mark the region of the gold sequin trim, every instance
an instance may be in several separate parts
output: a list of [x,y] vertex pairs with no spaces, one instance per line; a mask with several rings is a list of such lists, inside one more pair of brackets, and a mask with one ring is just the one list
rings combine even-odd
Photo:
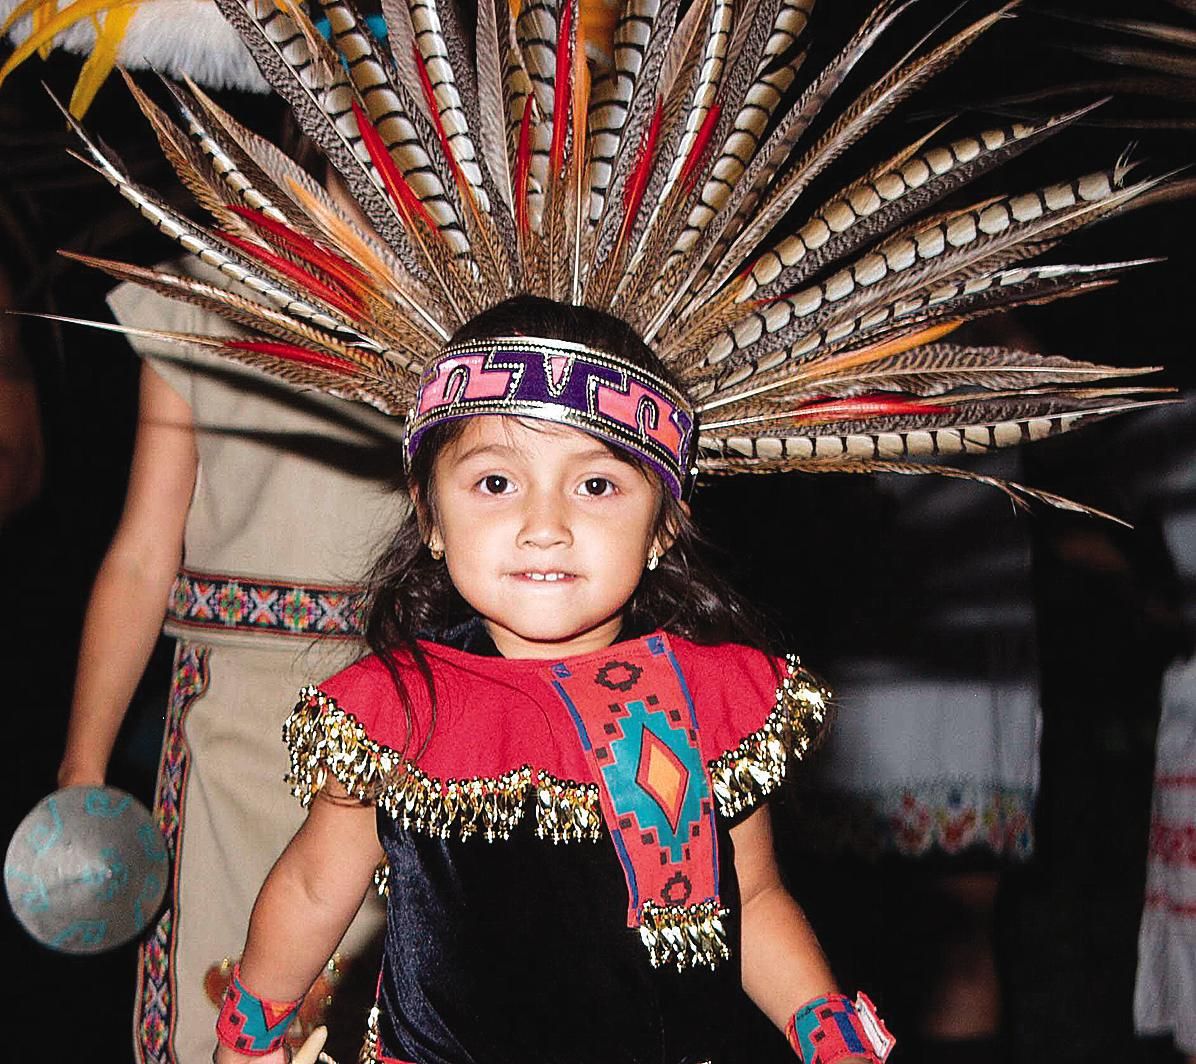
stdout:
[[692,906],[662,906],[646,901],[639,911],[639,931],[642,943],[647,948],[653,968],[674,963],[679,971],[704,964],[713,969],[730,955],[722,919],[729,911],[720,908],[714,900]]
[[831,694],[813,675],[802,667],[796,656],[786,655],[787,673],[777,690],[775,706],[762,727],[742,740],[738,746],[710,763],[711,780],[719,812],[724,816],[733,817],[769,794],[784,780],[790,760],[801,760],[816,747],[828,730],[833,712],[830,702]]
[[556,842],[597,841],[601,836],[602,821],[598,786],[565,780],[525,766],[497,777],[439,780],[428,776],[393,750],[369,739],[362,724],[314,686],[303,689],[300,701],[284,725],[284,738],[290,751],[291,769],[288,778],[293,792],[306,807],[327,782],[330,773],[355,799],[375,802],[405,828],[444,838],[455,834],[464,840],[478,833],[489,841],[506,838],[520,824],[533,797],[537,836]]

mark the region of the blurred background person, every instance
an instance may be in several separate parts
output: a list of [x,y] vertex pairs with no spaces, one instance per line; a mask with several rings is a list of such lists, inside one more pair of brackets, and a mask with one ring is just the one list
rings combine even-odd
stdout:
[[[311,395],[212,356],[134,339],[133,348],[142,357],[136,423],[124,506],[98,570],[85,614],[58,785],[96,785],[109,779],[112,753],[162,629],[176,641],[154,799],[155,812],[173,862],[166,905],[138,952],[133,1048],[137,1060],[161,1064],[209,1061],[215,1020],[260,882],[304,816],[283,780],[289,766],[280,728],[301,687],[346,665],[359,651],[358,587],[385,533],[402,514],[401,455],[395,422],[356,404]],[[251,87],[262,84],[246,53],[211,2],[196,0],[181,7],[144,4],[119,24],[118,53],[206,80]],[[298,1042],[315,1023],[332,1019],[335,1054],[346,1060],[357,1048],[355,1035],[373,997],[372,958],[352,977],[354,954],[375,948],[382,907],[371,898],[333,963],[313,989],[293,1035]],[[123,284],[107,297],[114,316],[125,326],[201,333],[219,330],[202,310]],[[99,84],[90,60],[72,93],[72,109],[85,109]],[[71,42],[85,51],[105,36],[117,11],[96,26],[76,25]],[[291,131],[288,155],[303,160],[304,147]],[[90,347],[93,335],[75,331],[66,342]],[[35,19],[18,25],[17,38],[32,30]],[[155,48],[149,56],[137,51],[149,39]],[[336,1008],[352,1019],[336,1023]]]

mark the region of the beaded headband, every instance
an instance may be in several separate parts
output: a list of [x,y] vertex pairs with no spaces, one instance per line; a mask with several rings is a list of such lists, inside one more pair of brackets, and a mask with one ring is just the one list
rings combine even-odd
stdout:
[[660,378],[614,355],[562,340],[521,336],[461,342],[450,346],[422,373],[414,407],[409,412],[403,452],[408,466],[425,432],[434,425],[473,415],[503,415],[534,418],[571,426],[623,449],[646,461],[660,476],[671,493],[680,499],[687,481],[694,426],[692,406],[682,393]]

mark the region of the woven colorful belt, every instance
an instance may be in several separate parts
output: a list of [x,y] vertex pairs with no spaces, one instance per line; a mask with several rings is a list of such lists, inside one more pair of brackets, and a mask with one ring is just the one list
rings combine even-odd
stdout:
[[364,596],[361,588],[352,586],[303,585],[264,582],[238,577],[181,570],[174,582],[166,614],[172,625],[194,630],[215,631],[259,632],[276,635],[349,639],[362,635]]

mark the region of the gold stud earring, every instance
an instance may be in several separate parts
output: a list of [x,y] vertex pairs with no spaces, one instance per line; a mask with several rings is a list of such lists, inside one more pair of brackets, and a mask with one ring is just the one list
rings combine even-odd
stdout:
[[428,547],[429,553],[434,561],[440,561],[444,558],[445,554],[444,550],[441,548],[435,547],[429,542]]
[[654,571],[658,568],[659,562],[659,555],[657,549],[653,547],[648,557],[646,567],[648,571]]

